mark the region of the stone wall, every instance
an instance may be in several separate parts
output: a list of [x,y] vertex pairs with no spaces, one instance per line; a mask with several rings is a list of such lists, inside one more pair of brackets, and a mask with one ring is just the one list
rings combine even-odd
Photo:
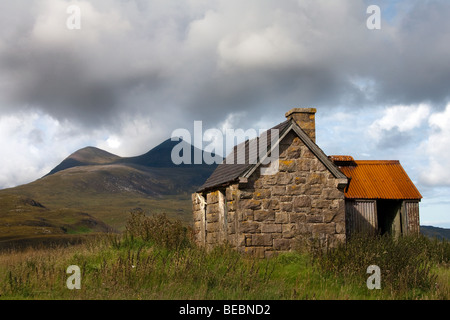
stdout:
[[334,246],[337,242],[345,240],[345,207],[343,190],[338,190],[336,179],[292,131],[285,137],[280,145],[279,171],[273,175],[260,175],[257,169],[245,186],[234,184],[222,190],[216,190],[203,195],[193,194],[194,226],[197,236],[197,242],[210,248],[225,241],[229,243],[240,251],[253,254],[259,257],[268,257],[277,252],[289,251],[294,249],[299,237],[319,239],[323,246]]

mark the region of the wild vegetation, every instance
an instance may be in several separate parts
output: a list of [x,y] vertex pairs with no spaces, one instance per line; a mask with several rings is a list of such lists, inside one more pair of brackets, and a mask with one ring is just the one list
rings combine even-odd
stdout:
[[[169,219],[163,214],[147,216],[140,209],[131,213],[124,233],[93,236],[78,245],[2,251],[0,255],[0,299],[276,299],[450,299],[450,244],[445,241],[431,240],[422,236],[394,239],[387,237],[371,238],[353,237],[349,242],[334,249],[321,250],[311,246],[306,250],[281,254],[268,260],[244,256],[225,245],[208,252],[194,245],[191,239],[191,230],[178,221]],[[381,270],[381,289],[369,290],[366,285],[368,265],[378,265]],[[81,271],[81,289],[69,290],[65,284],[70,275],[65,272],[69,265],[78,265]]]

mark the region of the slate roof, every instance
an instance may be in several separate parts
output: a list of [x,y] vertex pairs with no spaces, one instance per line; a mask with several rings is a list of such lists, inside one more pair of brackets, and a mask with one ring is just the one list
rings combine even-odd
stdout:
[[[240,177],[249,177],[260,164],[260,161],[256,163],[249,163],[249,159],[255,159],[258,152],[259,140],[264,134],[259,137],[246,141],[234,147],[233,151],[227,156],[223,163],[219,164],[213,173],[196,192],[201,192],[238,182]],[[289,119],[281,123],[266,131],[268,144],[267,145],[266,155],[274,143],[279,143],[290,130],[294,131],[308,148],[317,156],[336,178],[348,180],[347,178],[334,164],[325,154],[294,121]],[[280,130],[277,141],[272,141],[271,132],[274,129]],[[245,154],[245,160],[236,156]],[[245,153],[240,151],[245,149]]]

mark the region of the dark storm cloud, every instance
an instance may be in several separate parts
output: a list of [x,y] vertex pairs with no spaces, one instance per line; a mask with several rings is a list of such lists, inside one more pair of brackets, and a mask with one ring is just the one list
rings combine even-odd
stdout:
[[[1,110],[37,108],[58,119],[68,119],[88,127],[120,123],[123,114],[171,120],[178,123],[199,119],[213,124],[222,121],[228,113],[239,112],[254,113],[277,116],[284,113],[288,108],[302,106],[329,108],[340,105],[357,108],[399,103],[406,104],[426,101],[443,105],[449,98],[448,86],[450,82],[449,43],[446,39],[449,33],[450,2],[444,1],[408,1],[395,3],[395,15],[386,2],[379,1],[390,21],[383,21],[382,30],[367,30],[366,25],[368,1],[245,1],[216,1],[203,3],[154,1],[150,2],[128,1],[110,1],[80,2],[82,17],[82,30],[70,31],[65,28],[66,8],[70,2],[49,0],[40,2],[22,2],[22,12],[19,6],[2,3],[1,20],[14,14],[25,19],[11,18],[1,25],[0,68]],[[252,116],[249,122],[259,118]]]

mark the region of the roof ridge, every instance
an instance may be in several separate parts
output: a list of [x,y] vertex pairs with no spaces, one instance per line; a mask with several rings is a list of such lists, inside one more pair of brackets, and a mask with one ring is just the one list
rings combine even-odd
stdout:
[[353,161],[357,164],[390,164],[388,163],[396,164],[400,164],[400,161],[398,160],[355,160]]

